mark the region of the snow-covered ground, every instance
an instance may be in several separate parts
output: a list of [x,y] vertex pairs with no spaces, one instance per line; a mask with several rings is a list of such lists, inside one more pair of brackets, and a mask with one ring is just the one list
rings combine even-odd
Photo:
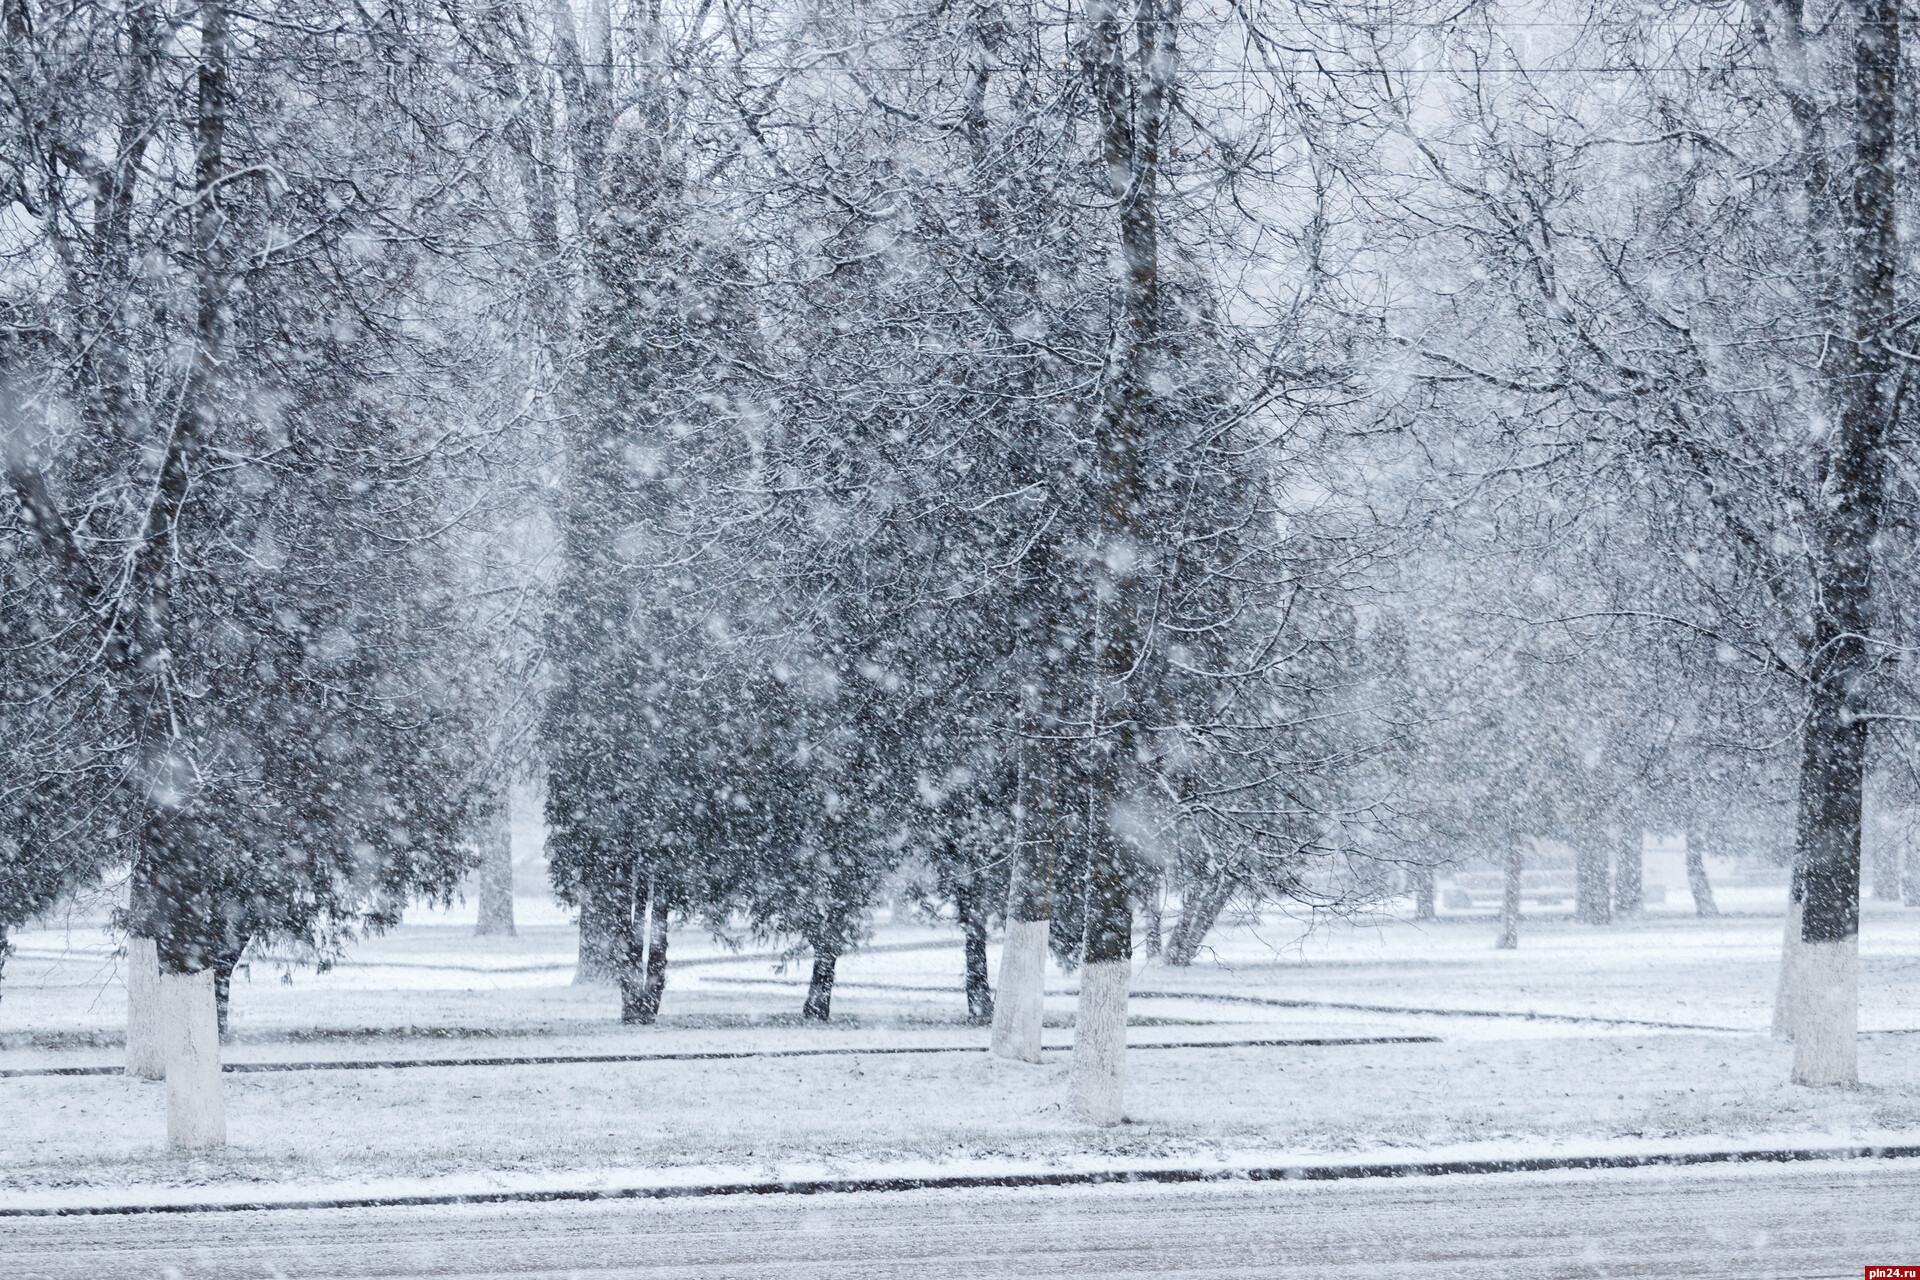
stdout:
[[[1188,970],[1138,962],[1131,1033],[1133,1044],[1434,1035],[1439,1042],[1155,1049],[1129,1055],[1128,1124],[1101,1132],[1076,1124],[1065,1111],[1065,1053],[1037,1067],[989,1059],[983,1029],[965,1026],[957,932],[914,923],[882,924],[871,949],[843,960],[830,1026],[801,1025],[802,968],[729,953],[699,935],[680,936],[660,1026],[621,1028],[612,990],[571,985],[574,936],[562,915],[530,898],[520,903],[520,937],[478,940],[459,916],[420,911],[391,936],[366,941],[332,972],[283,975],[263,959],[235,978],[230,1062],[843,1050],[827,1056],[279,1072],[226,1077],[231,1149],[212,1162],[166,1155],[160,1085],[113,1076],[0,1078],[0,1189],[20,1196],[143,1185],[306,1184],[433,1178],[607,1177],[610,1171],[866,1169],[882,1164],[1304,1156],[1449,1147],[1511,1151],[1662,1141],[1878,1142],[1920,1131],[1920,912],[1869,901],[1862,936],[1862,1089],[1818,1092],[1786,1085],[1791,1049],[1765,1036],[1780,936],[1779,903],[1754,888],[1717,920],[1670,912],[1598,929],[1548,917],[1527,922],[1518,952],[1493,950],[1494,925],[1475,918],[1304,926],[1277,914],[1223,924],[1210,953]],[[111,940],[94,930],[71,928],[22,933],[0,989],[0,1069],[115,1063],[125,1007]],[[1051,974],[1048,1045],[1070,1043],[1073,977]],[[882,1055],[874,1049],[953,1046],[953,1053]]]

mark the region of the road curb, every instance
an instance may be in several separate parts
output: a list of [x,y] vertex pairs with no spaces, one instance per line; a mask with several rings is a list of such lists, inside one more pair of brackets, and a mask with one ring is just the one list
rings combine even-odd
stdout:
[[45,1207],[0,1207],[0,1218],[111,1216],[575,1202],[1004,1188],[1011,1189],[1128,1184],[1192,1184],[1246,1182],[1298,1182],[1714,1165],[1794,1163],[1840,1160],[1920,1158],[1920,1145],[1901,1145],[1441,1160],[1201,1169],[1173,1167],[1136,1169],[786,1180],[748,1180],[699,1184],[319,1198],[284,1200]]

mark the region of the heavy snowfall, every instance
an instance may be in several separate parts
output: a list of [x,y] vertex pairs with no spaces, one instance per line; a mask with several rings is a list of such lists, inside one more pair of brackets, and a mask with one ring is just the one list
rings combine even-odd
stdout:
[[0,1274],[25,1277],[1225,1275],[1920,1276],[1920,441],[1903,418],[1920,360],[1920,13],[1893,0],[91,0],[0,1]]

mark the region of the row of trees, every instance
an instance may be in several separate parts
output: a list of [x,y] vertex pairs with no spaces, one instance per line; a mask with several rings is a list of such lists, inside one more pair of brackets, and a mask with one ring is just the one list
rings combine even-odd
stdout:
[[1903,272],[1897,249],[1907,52],[1888,0],[1693,6],[1534,3],[1467,10],[1151,0],[903,6],[392,4],[376,12],[313,0],[5,0],[3,438],[12,505],[0,530],[3,926],[72,888],[129,869],[128,935],[152,947],[180,1142],[217,1140],[216,986],[253,939],[329,953],[417,896],[452,892],[513,779],[543,773],[553,877],[636,1022],[658,1009],[673,916],[785,940],[813,956],[815,1015],[881,881],[912,859],[967,926],[974,1012],[985,1017],[985,921],[1008,919],[995,1044],[1037,1055],[1039,973],[1048,946],[1080,966],[1074,1105],[1097,1124],[1120,1118],[1127,976],[1136,908],[1168,880],[1183,887],[1182,947],[1238,892],[1341,911],[1379,892],[1393,870],[1575,833],[1705,823],[1793,831],[1794,894],[1779,1007],[1803,1083],[1851,1082],[1861,805],[1872,752],[1891,788],[1908,776]]
[[[592,202],[568,279],[577,296],[564,403],[565,497],[549,640],[553,686],[542,728],[555,885],[606,938],[628,1016],[645,1021],[657,1006],[668,912],[738,921],[811,950],[810,1015],[827,1016],[835,958],[858,940],[876,887],[909,855],[960,908],[973,938],[975,1009],[984,1016],[985,918],[1016,881],[1025,925],[1065,907],[1084,986],[1123,1007],[1133,898],[1149,865],[1228,854],[1249,884],[1284,884],[1337,839],[1336,766],[1356,751],[1329,716],[1350,685],[1351,587],[1372,556],[1368,531],[1342,513],[1311,511],[1275,469],[1297,464],[1301,481],[1333,461],[1322,399],[1341,377],[1315,365],[1292,223],[1224,217],[1206,137],[1174,113],[1176,13],[1102,11],[1083,26],[1031,8],[915,15],[827,7],[790,26],[767,14],[753,44],[685,90],[769,104],[744,120],[703,118],[720,103],[648,99],[694,77],[712,32],[663,22],[644,38],[662,66],[633,65],[638,104],[576,133],[565,171]],[[1122,1020],[1108,1018],[1083,1091],[1116,1120]],[[1261,290],[1223,288],[1208,259],[1239,246],[1276,277]],[[1299,159],[1247,145],[1232,180],[1262,194]],[[616,76],[611,64],[558,86],[568,120],[613,108],[591,86]],[[1268,102],[1215,141],[1239,152],[1279,108]],[[796,72],[821,47],[858,50],[804,77]],[[1283,396],[1301,409],[1277,432],[1271,412]],[[611,27],[585,45],[613,49]]]

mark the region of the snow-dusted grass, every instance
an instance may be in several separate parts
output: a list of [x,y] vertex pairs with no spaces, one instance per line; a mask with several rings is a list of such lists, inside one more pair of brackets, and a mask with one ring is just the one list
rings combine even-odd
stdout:
[[[1102,1131],[1076,1123],[1065,1108],[1072,977],[1049,973],[1047,1060],[1036,1067],[974,1053],[285,1073],[226,1076],[229,1152],[213,1161],[165,1154],[163,1085],[114,1076],[0,1079],[0,1187],[13,1190],[252,1179],[307,1182],[521,1171],[592,1174],[615,1168],[868,1166],[877,1161],[1203,1157],[1250,1151],[1311,1155],[1496,1142],[1504,1147],[1675,1138],[1865,1140],[1920,1128],[1920,1036],[1891,1033],[1920,1026],[1920,914],[1870,902],[1862,939],[1861,1090],[1809,1090],[1786,1084],[1793,1050],[1766,1036],[1780,926],[1777,914],[1701,920],[1675,914],[1599,929],[1542,919],[1528,924],[1518,953],[1493,951],[1493,925],[1476,919],[1303,928],[1276,915],[1223,927],[1214,953],[1188,971],[1137,963],[1134,990],[1191,993],[1189,998],[1134,1000],[1132,1043],[1338,1035],[1439,1034],[1441,1044],[1160,1050],[1129,1055],[1126,1124]],[[879,929],[876,950],[843,960],[832,1026],[799,1025],[800,972],[726,954],[698,937],[675,938],[675,968],[659,1027],[621,1029],[612,991],[571,986],[572,933],[561,923],[528,924],[516,940],[472,939],[470,926],[426,920],[355,949],[351,965],[284,983],[267,963],[235,981],[233,1060],[703,1051],[986,1043],[986,1029],[965,1026],[957,934],[908,923]],[[23,934],[0,991],[0,1067],[116,1061],[126,1004],[104,936],[65,932]],[[1252,1005],[1206,1000],[1209,993],[1439,1010],[1530,1012],[1722,1025],[1742,1030],[1701,1033],[1622,1025]]]

